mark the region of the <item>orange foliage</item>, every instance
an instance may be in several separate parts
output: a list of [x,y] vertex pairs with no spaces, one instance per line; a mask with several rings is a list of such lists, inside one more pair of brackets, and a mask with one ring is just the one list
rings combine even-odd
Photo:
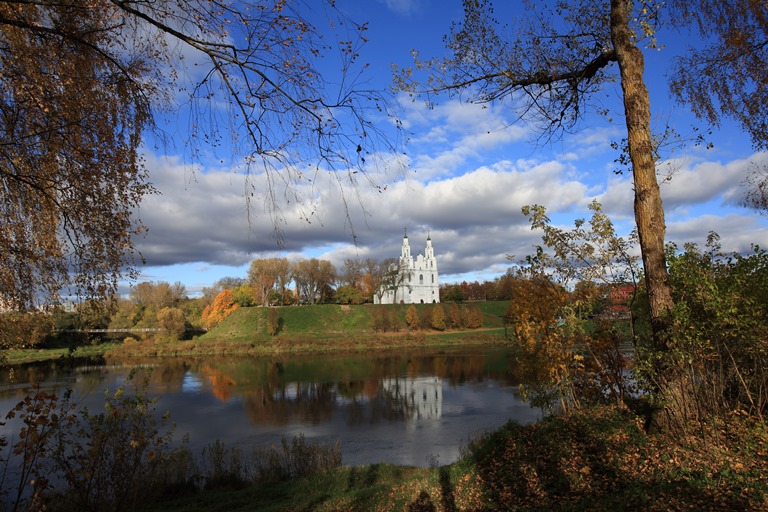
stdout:
[[223,289],[216,297],[211,305],[206,306],[202,313],[202,322],[209,329],[214,327],[238,308],[239,306],[235,301],[234,293],[228,289]]

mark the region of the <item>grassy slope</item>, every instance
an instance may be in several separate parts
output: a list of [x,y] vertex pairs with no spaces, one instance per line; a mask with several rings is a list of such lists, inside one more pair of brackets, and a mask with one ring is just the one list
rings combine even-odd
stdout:
[[[507,302],[472,303],[484,313],[483,329],[459,331],[451,330],[441,332],[426,330],[410,332],[405,328],[405,316],[409,305],[392,305],[388,306],[358,305],[349,306],[333,305],[291,306],[276,308],[282,325],[275,337],[267,333],[266,320],[270,307],[239,308],[212,330],[194,339],[181,342],[169,342],[157,341],[126,344],[110,351],[109,355],[120,357],[145,357],[191,355],[218,355],[233,354],[266,355],[285,353],[309,353],[392,349],[406,347],[442,347],[475,344],[497,344],[505,341],[502,315]],[[374,311],[378,308],[394,309],[402,327],[398,332],[375,332],[372,327]],[[417,309],[434,307],[429,304],[417,305]]]
[[[203,341],[221,341],[244,342],[262,345],[288,344],[311,340],[316,345],[327,343],[335,344],[341,341],[363,341],[378,337],[406,336],[409,332],[403,327],[399,332],[377,333],[373,330],[373,312],[376,307],[394,308],[402,326],[405,326],[405,316],[408,305],[384,306],[362,305],[344,306],[328,304],[298,307],[292,306],[277,308],[281,324],[278,334],[273,338],[266,333],[266,317],[269,309],[259,307],[238,309],[218,326],[199,338]],[[484,314],[484,328],[494,328],[496,334],[503,331],[503,323],[497,312],[507,307],[505,302],[476,303]],[[435,331],[423,330],[413,334],[434,335],[443,334],[449,339],[453,337],[472,337],[475,331],[447,331],[441,334]],[[431,305],[417,305],[418,309],[433,307]]]

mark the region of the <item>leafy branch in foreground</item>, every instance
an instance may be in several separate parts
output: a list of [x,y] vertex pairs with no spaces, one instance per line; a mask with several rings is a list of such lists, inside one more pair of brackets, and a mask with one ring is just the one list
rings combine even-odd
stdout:
[[[222,1],[78,0],[63,2],[0,1],[0,264],[0,294],[5,306],[28,310],[41,303],[58,303],[60,293],[102,298],[115,293],[120,276],[136,276],[135,238],[146,230],[136,214],[143,198],[154,192],[142,154],[148,131],[160,145],[167,143],[169,135],[158,129],[163,112],[172,113],[174,130],[180,131],[185,154],[190,163],[226,162],[244,172],[247,181],[244,202],[262,201],[279,236],[282,199],[299,206],[307,220],[313,213],[314,203],[305,203],[299,184],[316,184],[316,174],[328,172],[346,204],[361,182],[380,187],[372,170],[387,164],[399,141],[385,133],[381,119],[390,114],[389,94],[371,89],[364,83],[366,65],[359,62],[367,27],[344,16],[331,0],[318,3],[316,14],[302,0],[266,0],[254,3]],[[316,19],[330,22],[328,28],[312,23]]]
[[597,201],[589,205],[593,215],[588,222],[578,218],[573,229],[566,230],[552,226],[544,207],[536,205],[523,207],[523,214],[529,217],[532,228],[543,230],[542,240],[548,251],[537,245],[535,254],[526,257],[512,286],[512,295],[505,319],[511,329],[513,342],[520,352],[518,361],[529,376],[530,384],[525,386],[527,398],[534,404],[552,412],[557,408],[563,411],[609,400],[622,405],[635,388],[624,376],[630,362],[620,349],[620,344],[634,339],[620,333],[611,322],[597,319],[598,325],[594,332],[587,332],[586,321],[593,304],[617,285],[630,286],[635,291],[638,268],[637,258],[630,254],[634,242],[617,236],[612,223]]

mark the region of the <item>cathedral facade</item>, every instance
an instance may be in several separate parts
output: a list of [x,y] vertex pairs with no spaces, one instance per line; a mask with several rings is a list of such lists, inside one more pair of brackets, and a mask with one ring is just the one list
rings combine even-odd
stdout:
[[412,257],[407,234],[404,234],[399,262],[391,268],[389,273],[383,280],[382,287],[373,299],[376,304],[415,303],[439,303],[438,267],[431,241],[431,237],[427,237],[426,246],[424,254],[418,254],[415,259]]

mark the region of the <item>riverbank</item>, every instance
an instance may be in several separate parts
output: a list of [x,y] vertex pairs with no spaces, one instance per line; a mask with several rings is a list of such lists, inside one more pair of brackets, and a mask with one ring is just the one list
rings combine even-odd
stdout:
[[768,510],[768,457],[768,435],[765,428],[734,415],[727,427],[711,436],[672,439],[659,434],[649,435],[642,430],[640,419],[628,411],[609,406],[574,413],[565,417],[550,417],[534,425],[522,426],[512,423],[469,444],[462,459],[451,465],[429,468],[402,467],[382,464],[360,467],[343,467],[294,481],[245,484],[238,488],[219,488],[162,499],[147,510],[184,512],[199,511],[391,511],[564,510],[614,511],[721,510]]
[[[311,306],[274,308],[279,312],[280,328],[274,336],[266,332],[266,316],[270,308],[240,308],[204,335],[178,341],[157,336],[140,338],[127,335],[122,339],[104,341],[84,335],[81,340],[69,338],[65,341],[54,341],[40,348],[8,350],[4,352],[6,364],[21,364],[69,357],[82,358],[94,357],[119,358],[244,355],[249,356],[267,356],[285,354],[315,354],[399,349],[422,347],[437,348],[467,345],[490,345],[506,343],[502,317],[506,302],[486,302],[473,305],[483,312],[483,326],[476,329],[449,329],[442,331],[426,329],[409,329],[405,327],[406,305],[386,306],[393,313],[390,327],[385,330],[373,329],[372,306],[315,305]],[[424,304],[418,307],[424,309],[433,306]]]
[[412,348],[446,348],[463,346],[496,345],[505,343],[503,329],[483,329],[483,330],[430,334],[416,333],[394,334],[356,338],[339,338],[323,340],[313,339],[282,339],[260,344],[238,341],[196,339],[183,341],[151,340],[129,340],[125,342],[111,342],[66,348],[58,347],[34,349],[7,350],[4,364],[13,365],[47,361],[65,358],[130,358],[200,356],[269,356],[291,354],[308,354],[351,353],[375,350],[392,350]]

